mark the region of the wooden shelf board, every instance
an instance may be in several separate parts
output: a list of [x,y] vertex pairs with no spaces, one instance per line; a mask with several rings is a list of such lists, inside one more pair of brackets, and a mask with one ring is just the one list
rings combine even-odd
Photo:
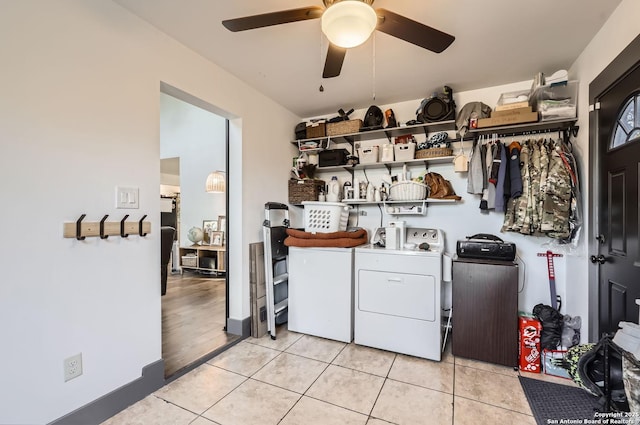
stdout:
[[301,143],[309,142],[327,139],[334,141],[339,139],[343,139],[349,143],[356,141],[381,139],[382,138],[387,138],[427,131],[428,132],[455,130],[455,121],[453,120],[439,122],[418,124],[416,125],[387,128],[376,130],[331,136],[317,137],[313,138],[297,140],[290,142],[297,146]]
[[[81,224],[81,236],[90,237],[100,237],[100,222],[83,222]],[[104,235],[111,236],[120,236],[120,221],[104,221]],[[63,230],[63,238],[76,238],[76,222],[65,222]],[[139,236],[139,222],[133,222],[129,221],[125,222],[124,231],[130,236]],[[147,221],[143,221],[143,232],[148,234],[151,233],[151,223]]]
[[544,121],[524,124],[516,124],[476,129],[470,129],[468,133],[479,135],[499,133],[497,134],[522,134],[530,132],[551,131],[556,131],[566,129],[572,127],[576,122],[578,118],[572,118],[570,119],[564,119]]

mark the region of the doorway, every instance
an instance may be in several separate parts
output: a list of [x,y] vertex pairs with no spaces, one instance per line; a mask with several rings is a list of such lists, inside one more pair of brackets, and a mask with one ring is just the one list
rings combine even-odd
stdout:
[[640,298],[640,283],[637,278],[640,271],[640,236],[638,208],[640,185],[640,60],[640,37],[637,37],[590,86],[590,98],[595,110],[590,122],[590,149],[592,153],[591,220],[590,260],[592,264],[590,275],[590,308],[598,316],[591,336],[595,341],[601,334],[617,331],[619,321],[636,321],[638,316],[636,300]]
[[[172,198],[175,208],[173,212],[176,236],[168,269],[166,292],[161,298],[162,314],[162,355],[165,365],[165,378],[175,378],[201,363],[212,354],[219,351],[240,338],[225,331],[228,317],[228,278],[226,249],[225,242],[228,238],[226,220],[228,208],[227,190],[208,193],[206,189],[207,178],[214,171],[225,179],[228,161],[228,123],[225,118],[203,107],[203,102],[190,102],[191,96],[183,96],[175,88],[167,94],[163,87],[160,97],[160,125],[161,195]],[[174,170],[174,174],[168,176],[169,170]]]

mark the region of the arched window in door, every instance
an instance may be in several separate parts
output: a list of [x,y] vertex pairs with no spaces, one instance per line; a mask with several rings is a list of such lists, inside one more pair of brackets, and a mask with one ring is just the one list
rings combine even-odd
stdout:
[[616,121],[615,129],[610,142],[609,149],[617,148],[631,142],[640,140],[640,94],[636,93],[627,101],[621,109]]

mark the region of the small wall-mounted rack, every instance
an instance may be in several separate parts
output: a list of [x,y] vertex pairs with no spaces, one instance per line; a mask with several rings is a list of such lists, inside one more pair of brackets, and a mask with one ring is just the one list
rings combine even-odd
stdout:
[[558,253],[554,253],[548,249],[545,253],[537,253],[537,257],[546,257],[547,261],[548,271],[548,275],[550,288],[551,306],[556,310],[560,311],[562,303],[561,297],[556,293],[555,270],[553,258],[556,257],[562,257],[563,255]]
[[135,235],[143,237],[151,232],[151,223],[143,220],[148,216],[144,215],[139,221],[125,221],[130,215],[125,215],[123,219],[119,221],[106,221],[109,215],[104,215],[100,221],[94,222],[87,222],[83,221],[87,214],[83,214],[74,222],[68,222],[64,223],[63,238],[75,238],[78,240],[83,240],[87,237],[99,237],[106,240],[109,236],[119,236],[125,238],[131,235]]

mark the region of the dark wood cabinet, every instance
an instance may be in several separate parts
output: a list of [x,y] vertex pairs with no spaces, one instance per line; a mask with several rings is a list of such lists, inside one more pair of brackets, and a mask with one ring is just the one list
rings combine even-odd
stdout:
[[452,301],[453,305],[452,316],[452,351],[453,355],[497,364],[516,367],[518,359],[518,266],[511,262],[492,261],[469,259],[457,259],[453,261]]

